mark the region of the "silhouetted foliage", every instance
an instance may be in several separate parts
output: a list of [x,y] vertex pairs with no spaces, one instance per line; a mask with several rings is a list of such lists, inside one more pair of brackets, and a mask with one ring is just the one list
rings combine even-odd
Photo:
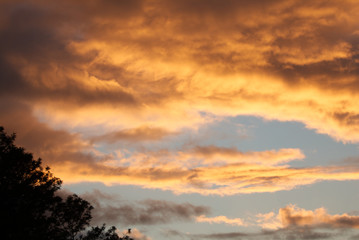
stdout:
[[134,239],[129,237],[127,234],[120,238],[116,232],[117,228],[113,226],[106,231],[106,226],[104,223],[102,227],[93,227],[89,230],[87,231],[85,236],[80,236],[79,240],[134,240]]
[[44,214],[57,203],[62,199],[53,194],[61,187],[61,180],[52,175],[49,168],[43,169],[41,165],[41,159],[34,160],[32,154],[25,152],[23,148],[14,146],[15,134],[7,135],[4,131],[3,127],[0,127],[0,195],[1,219],[5,220],[1,226],[2,230],[1,233],[5,239],[48,239],[48,235],[47,218]]
[[91,230],[88,231],[86,236],[79,239],[84,240],[120,240],[121,238],[117,235],[115,226],[110,228],[106,231],[106,227],[104,223],[102,227],[92,227]]
[[91,219],[91,210],[94,208],[86,201],[75,195],[68,196],[65,200],[58,202],[53,206],[51,210],[51,214],[49,218],[50,224],[51,235],[61,239],[76,239],[77,234],[84,230],[88,226]]
[[41,159],[34,160],[32,153],[27,153],[23,148],[18,147],[14,144],[15,134],[8,135],[4,132],[4,128],[0,126],[0,217],[2,221],[0,225],[1,239],[12,240],[73,240],[77,239],[94,240],[116,240],[120,239],[115,231],[117,229],[113,227],[106,231],[105,225],[93,228],[86,233],[85,237],[81,237],[79,233],[89,226],[91,218],[91,211],[93,208],[90,203],[74,194],[69,196],[65,199],[55,195],[55,192],[60,189],[62,181],[51,174],[49,166],[43,169]]

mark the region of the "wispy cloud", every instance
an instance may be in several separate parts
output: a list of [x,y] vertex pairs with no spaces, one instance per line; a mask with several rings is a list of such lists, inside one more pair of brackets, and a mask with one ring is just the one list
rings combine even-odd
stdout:
[[204,214],[208,214],[210,211],[209,207],[205,206],[198,206],[187,203],[177,203],[169,201],[149,199],[133,202],[129,202],[122,198],[114,195],[105,194],[95,189],[93,192],[87,193],[81,196],[92,204],[94,207],[92,223],[100,225],[105,222],[109,224],[131,226],[164,224],[168,224],[173,222],[194,221],[196,217]]
[[241,226],[246,226],[242,219],[238,218],[228,218],[225,216],[207,217],[206,217],[203,215],[199,216],[196,219],[197,222],[214,223],[220,224],[221,223],[232,225]]
[[[250,163],[250,156],[254,153],[249,153],[242,162],[240,157],[235,163],[233,160],[212,161],[200,159],[195,156],[188,157],[187,153],[174,153],[167,151],[141,153],[137,155],[133,154],[129,159],[125,158],[116,160],[110,164],[106,164],[106,161],[102,162],[94,162],[90,164],[80,164],[73,162],[65,162],[60,165],[56,165],[55,173],[61,176],[69,182],[94,181],[102,182],[108,184],[125,184],[136,185],[148,188],[155,188],[165,190],[170,190],[177,194],[188,193],[199,193],[205,195],[214,194],[223,195],[244,194],[264,192],[274,192],[284,190],[290,190],[297,187],[312,184],[321,181],[325,181],[334,180],[338,181],[358,179],[358,169],[345,166],[323,166],[317,167],[295,168],[289,165],[277,164],[276,160],[280,158],[283,151],[286,159],[288,156],[288,150],[282,151],[271,151],[270,154],[264,153],[263,161],[271,163],[270,157],[274,158],[273,165],[265,164],[258,160],[257,156],[261,156],[261,152],[254,155],[253,163]],[[294,160],[303,156],[300,151],[295,150],[293,155],[289,156]]]
[[110,143],[114,143],[120,141],[127,141],[131,142],[138,141],[156,141],[161,140],[167,136],[173,135],[176,133],[166,131],[166,129],[156,127],[154,128],[147,126],[140,126],[140,127],[132,129],[128,129],[120,130],[115,132],[111,132],[107,134],[95,137],[92,138],[91,141],[96,142],[101,142],[101,141]]
[[[303,159],[304,155],[299,149],[284,149],[255,152],[243,152],[235,148],[226,148],[214,146],[199,146],[179,151],[168,150],[152,151],[138,151],[115,155],[99,152],[88,142],[76,134],[71,134],[65,131],[52,129],[44,123],[40,123],[36,118],[32,117],[30,109],[26,104],[18,103],[16,109],[7,110],[7,115],[2,118],[11,130],[21,129],[24,134],[19,134],[18,141],[34,152],[36,156],[40,156],[53,168],[53,172],[67,183],[82,182],[86,181],[93,182],[102,182],[106,184],[126,184],[172,191],[179,194],[188,193],[199,193],[204,195],[215,194],[222,195],[245,194],[263,192],[274,192],[284,190],[290,190],[297,187],[311,184],[321,181],[336,180],[340,181],[358,179],[358,171],[356,165],[321,166],[317,167],[293,168],[288,164],[292,161]],[[18,109],[30,115],[25,119],[20,117]],[[7,105],[1,104],[2,109],[7,109]]]
[[355,215],[350,215],[346,213],[333,215],[329,214],[324,208],[320,208],[313,210],[308,210],[300,208],[294,205],[289,205],[278,210],[278,213],[273,212],[262,214],[257,214],[256,216],[244,219],[234,218],[231,219],[224,216],[210,217],[200,216],[196,218],[198,222],[214,224],[225,224],[237,226],[259,226],[263,228],[262,231],[237,231],[217,233],[195,234],[187,234],[179,232],[168,232],[167,234],[189,239],[244,239],[248,240],[257,239],[264,239],[268,240],[275,239],[296,239],[300,240],[309,239],[336,239],[340,238],[351,239],[355,239],[356,235],[354,229],[358,228],[358,224],[359,216]]
[[[277,165],[283,163],[289,162],[294,160],[299,160],[305,158],[304,154],[298,149],[281,149],[277,151],[273,150],[259,152],[242,152],[235,148],[231,148],[219,147],[211,145],[213,146],[198,146],[193,149],[187,156],[190,158],[197,157],[201,159],[206,163],[210,165],[215,162],[220,163],[254,163],[266,165]],[[182,155],[186,155],[185,153]]]

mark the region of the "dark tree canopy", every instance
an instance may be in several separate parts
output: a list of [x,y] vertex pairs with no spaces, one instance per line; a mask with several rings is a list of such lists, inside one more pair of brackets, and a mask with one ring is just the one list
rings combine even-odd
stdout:
[[91,211],[93,208],[87,201],[82,199],[75,194],[69,196],[64,200],[57,202],[50,210],[51,214],[49,217],[51,235],[57,238],[62,239],[75,239],[78,234],[88,226],[91,219]]
[[49,168],[44,169],[41,165],[41,159],[35,160],[31,154],[26,152],[23,148],[14,146],[15,134],[7,135],[4,131],[3,127],[0,127],[0,195],[1,219],[6,220],[1,224],[2,234],[5,234],[5,239],[47,239],[47,222],[46,211],[52,208],[56,204],[62,199],[53,195],[61,186],[61,180],[52,175]]
[[25,152],[24,148],[18,147],[14,144],[15,134],[8,135],[4,132],[4,128],[0,126],[0,217],[2,221],[0,228],[2,239],[11,240],[73,240],[77,239],[90,240],[119,240],[115,226],[106,231],[105,224],[101,227],[91,227],[93,229],[83,232],[89,225],[91,218],[91,211],[93,208],[90,203],[74,194],[63,199],[54,193],[60,189],[62,181],[51,173],[49,167],[43,168],[41,159],[34,159],[31,153]]
[[116,228],[114,227],[109,228],[106,232],[106,228],[105,224],[101,227],[92,227],[91,230],[88,231],[86,236],[82,237],[81,236],[81,240],[118,240],[123,239],[119,237],[115,231],[116,231]]

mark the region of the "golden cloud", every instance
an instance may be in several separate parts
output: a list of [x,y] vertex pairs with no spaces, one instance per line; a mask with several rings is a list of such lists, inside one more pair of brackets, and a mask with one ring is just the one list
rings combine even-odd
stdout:
[[[354,1],[327,1],[325,5],[315,2],[308,4],[298,1],[209,1],[187,1],[173,2],[157,0],[141,1],[60,1],[51,4],[47,1],[19,1],[2,1],[0,11],[0,100],[11,107],[26,106],[24,113],[20,107],[16,112],[3,104],[1,117],[11,114],[21,118],[17,126],[25,126],[23,115],[30,116],[28,121],[45,130],[44,137],[52,133],[59,137],[57,141],[50,142],[51,148],[41,147],[37,152],[55,160],[53,167],[56,174],[67,182],[100,181],[108,184],[121,183],[185,193],[217,194],[222,195],[287,190],[325,180],[358,180],[358,171],[341,166],[294,168],[283,164],[305,158],[299,149],[284,149],[243,153],[236,149],[201,146],[188,151],[150,153],[145,151],[118,158],[95,151],[91,140],[114,143],[119,140],[132,141],[164,141],[166,136],[189,129],[194,132],[200,127],[228,116],[249,115],[282,121],[300,121],[310,128],[344,142],[359,142],[358,56],[359,44],[357,23],[359,19],[359,5]],[[91,136],[76,134],[93,128]],[[3,117],[11,125],[14,120]]]
[[243,221],[243,220],[239,218],[235,218],[231,219],[226,217],[227,216],[219,216],[210,218],[206,217],[203,215],[196,217],[196,221],[199,222],[203,223],[204,222],[212,224],[213,223],[219,224],[221,223],[238,226],[246,226],[246,225]]
[[279,228],[298,227],[323,228],[359,228],[359,216],[349,215],[345,213],[340,215],[332,215],[328,214],[324,208],[320,208],[313,210],[308,210],[302,209],[294,205],[289,205],[285,207],[280,209],[278,215],[273,212],[266,214],[261,214],[257,215],[258,219],[257,223],[261,226],[265,228],[277,229]]
[[[17,77],[7,81],[7,88],[13,87],[12,95],[32,103],[37,117],[44,119],[52,126],[103,126],[107,132],[149,126],[177,131],[183,128],[195,128],[210,121],[198,113],[204,112],[219,116],[253,115],[283,121],[301,121],[308,127],[342,141],[359,142],[358,102],[356,91],[358,84],[358,4],[354,1],[327,1],[325,5],[318,3],[305,4],[300,1],[228,1],[224,4],[216,1],[185,1],[178,3],[163,1],[134,1],[130,3],[92,0],[75,2],[65,1],[50,4],[45,1],[29,1],[24,8],[16,8],[21,1],[3,2],[1,35],[8,37],[1,39],[2,66],[9,65],[4,70],[2,79],[9,79],[12,70]],[[74,9],[65,13],[60,9]]]
[[[296,149],[282,149],[278,151],[254,152],[238,154],[236,160],[227,157],[228,153],[221,155],[221,150],[214,154],[215,158],[199,156],[188,154],[194,151],[173,153],[169,151],[150,152],[133,154],[128,158],[123,156],[118,159],[108,158],[101,161],[94,161],[86,163],[82,162],[65,161],[52,167],[55,174],[70,183],[89,181],[90,182],[100,182],[111,185],[115,184],[136,185],[146,188],[169,190],[177,194],[192,193],[197,193],[205,195],[224,195],[245,194],[288,190],[322,181],[334,180],[338,181],[351,180],[359,180],[358,169],[345,166],[331,166],[299,168],[295,168],[283,164],[303,157],[302,153]],[[291,155],[287,154],[292,151]]]

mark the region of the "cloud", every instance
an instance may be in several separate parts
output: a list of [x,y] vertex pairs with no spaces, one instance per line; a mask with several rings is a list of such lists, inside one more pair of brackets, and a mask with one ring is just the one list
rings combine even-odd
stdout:
[[277,214],[273,212],[265,214],[258,214],[257,216],[256,224],[264,228],[263,233],[263,239],[267,239],[266,236],[270,239],[293,239],[351,239],[356,237],[356,229],[358,229],[358,223],[359,217],[355,215],[350,215],[346,213],[331,215],[324,208],[320,208],[313,210],[308,210],[300,208],[295,205],[289,205],[280,209]]
[[104,222],[117,225],[118,224],[130,226],[145,225],[166,224],[171,222],[194,221],[195,217],[200,215],[209,213],[209,208],[205,206],[196,206],[189,203],[177,203],[168,201],[148,199],[131,203],[115,196],[102,193],[98,190],[95,190],[91,193],[87,193],[80,196],[89,201],[94,207],[92,224],[101,224]]
[[[89,181],[94,182],[101,182],[107,184],[116,184],[135,185],[147,188],[169,190],[177,194],[196,193],[207,195],[213,194],[220,195],[248,194],[252,193],[273,192],[288,190],[301,186],[309,185],[321,181],[341,181],[358,179],[358,168],[351,166],[324,166],[295,168],[288,165],[278,164],[277,160],[282,158],[283,151],[287,162],[303,156],[300,151],[295,150],[292,155],[288,155],[288,149],[284,150],[254,153],[252,152],[246,156],[237,160],[216,158],[212,161],[207,159],[197,158],[197,156],[188,154],[191,150],[187,152],[158,151],[150,152],[133,153],[128,157],[124,156],[89,164],[70,162],[62,163],[54,166],[54,172],[69,183]],[[274,159],[271,165],[270,157]],[[266,156],[261,159],[257,156]],[[250,161],[253,155],[253,162]]]
[[352,1],[317,3],[305,4],[299,1],[230,1],[220,4],[216,1],[185,1],[178,3],[163,1],[103,1],[88,1],[63,1],[50,4],[44,1],[2,1],[2,22],[0,30],[2,91],[8,102],[15,98],[31,103],[38,118],[44,119],[53,127],[60,125],[68,128],[101,126],[108,133],[117,129],[134,129],[146,126],[172,132],[188,127],[195,128],[209,122],[199,112],[205,112],[220,116],[252,115],[283,121],[301,121],[308,127],[342,141],[354,142],[359,141],[358,118],[359,113],[355,93],[358,86],[358,36],[357,32],[358,6]]
[[140,168],[149,167],[164,167],[181,168],[185,167],[189,169],[193,168],[204,167],[225,166],[231,164],[250,164],[268,166],[274,166],[290,162],[296,160],[301,160],[305,157],[300,149],[292,149],[288,148],[276,150],[242,152],[235,148],[218,147],[213,145],[208,146],[197,146],[190,148],[182,147],[182,150],[173,151],[168,149],[162,149],[155,151],[146,150],[139,152],[134,152],[128,157],[120,152],[119,153],[119,160],[114,159],[109,165],[121,166],[122,165],[129,165]]
[[301,209],[292,205],[284,208],[280,209],[279,213],[283,226],[287,227],[290,226],[320,226],[328,228],[359,228],[359,216],[352,216],[347,214],[337,215],[332,215],[328,214],[324,208],[320,208],[313,211]]
[[238,239],[238,238],[240,239],[244,237],[247,237],[249,234],[238,232],[231,232],[227,233],[222,233],[204,234],[197,234],[192,237],[189,238],[191,239]]
[[176,230],[168,230],[162,234],[168,238],[179,237],[182,239],[239,239],[248,240],[263,239],[267,240],[282,239],[294,240],[317,239],[356,239],[357,235],[356,229],[359,227],[357,226],[358,216],[345,214],[347,213],[334,215],[328,214],[324,208],[320,208],[313,210],[307,210],[299,208],[293,204],[280,209],[277,214],[273,212],[262,214],[257,214],[254,218],[250,217],[246,219],[242,219],[236,218],[230,219],[225,216],[221,216],[208,218],[203,215],[196,218],[198,222],[214,224],[226,224],[238,226],[261,226],[263,230],[221,232],[211,231],[201,234],[195,234],[180,232]]
[[[129,237],[137,240],[150,240],[152,239],[148,236],[147,236],[139,230],[137,228],[133,228],[132,230],[131,228],[131,234],[128,234]],[[122,233],[125,234],[126,234],[128,230],[123,230]]]
[[196,217],[196,221],[199,222],[215,223],[222,223],[232,225],[242,226],[246,226],[242,219],[238,218],[230,219],[225,216],[220,216],[208,218],[203,215]]
[[294,168],[289,165],[290,161],[303,159],[305,155],[297,148],[288,148],[246,153],[234,148],[222,148],[215,146],[191,146],[187,149],[167,149],[150,151],[139,147],[131,150],[120,149],[116,152],[128,152],[119,156],[98,151],[93,142],[105,144],[121,141],[137,142],[141,140],[164,143],[172,133],[180,134],[189,128],[195,133],[198,128],[225,116],[252,115],[268,119],[303,122],[307,127],[342,141],[359,141],[357,88],[358,84],[358,35],[357,31],[358,5],[351,1],[303,4],[299,1],[229,1],[225,4],[214,1],[186,1],[179,3],[156,1],[134,1],[130,3],[109,1],[102,3],[94,0],[83,2],[63,1],[50,4],[45,1],[2,1],[0,35],[0,67],[2,111],[1,116],[5,127],[16,128],[28,137],[18,138],[32,151],[50,162],[54,172],[66,182],[97,181],[109,184],[129,184],[172,191],[176,193],[191,193],[228,195],[280,191],[329,180],[357,180],[357,169],[346,166],[334,166]]
[[294,205],[289,205],[285,207],[280,209],[278,215],[273,212],[265,214],[261,214],[257,215],[257,223],[261,226],[265,228],[276,229],[283,228],[306,227],[312,228],[343,229],[355,229],[359,228],[359,216],[345,214],[330,215],[324,208],[320,208],[313,210],[308,210],[302,209]]
[[0,111],[1,125],[3,125],[8,133],[14,132],[17,133],[16,143],[23,147],[28,151],[34,154],[35,158],[41,157],[46,165],[50,165],[52,167],[63,162],[72,162],[78,164],[84,163],[89,164],[106,159],[107,156],[94,150],[89,142],[83,139],[77,134],[70,133],[61,129],[57,130],[50,127],[45,123],[41,122],[36,118],[32,114],[31,106],[20,101],[15,101],[11,102],[0,102]]
[[[102,182],[106,184],[123,184],[140,186],[146,188],[169,190],[177,194],[191,193],[224,195],[245,194],[263,192],[274,192],[284,190],[288,190],[322,181],[336,180],[340,181],[358,179],[357,168],[351,165],[319,167],[293,168],[286,164],[293,160],[302,159],[305,155],[298,149],[283,149],[258,152],[242,152],[234,148],[222,148],[214,146],[200,146],[180,151],[169,150],[129,152],[130,154],[120,155],[108,154],[97,151],[90,143],[77,134],[71,134],[63,130],[54,130],[44,123],[32,116],[31,107],[21,102],[6,103],[0,104],[2,111],[1,118],[7,131],[14,131],[19,132],[17,142],[35,154],[35,157],[42,157],[46,165],[50,165],[54,174],[64,180],[66,184],[78,182]],[[25,112],[28,118],[22,117]]]
[[[214,146],[206,146],[196,147],[183,151],[174,152],[166,150],[156,151],[133,152],[129,155],[121,155],[105,154],[94,149],[93,145],[76,134],[71,134],[62,130],[53,130],[47,125],[32,117],[31,109],[27,104],[13,102],[9,104],[0,104],[2,120],[7,131],[19,132],[17,142],[34,153],[35,157],[42,157],[46,165],[50,164],[53,172],[67,183],[82,182],[87,181],[92,182],[96,181],[108,184],[125,184],[173,191],[177,193],[191,193],[229,195],[241,193],[264,192],[270,192],[287,189],[319,181],[317,169],[308,179],[295,174],[303,174],[311,169],[292,169],[287,166],[280,166],[279,164],[303,158],[301,151],[297,149],[286,149],[257,152],[242,152],[233,148],[221,148]],[[21,116],[25,113],[29,116],[25,119]]]
[[278,229],[282,227],[283,227],[280,217],[273,212],[269,212],[271,213],[261,214],[257,214],[256,217],[256,224],[260,226],[264,229]]
[[344,233],[330,232],[332,231],[326,232],[319,232],[309,228],[297,228],[293,229],[282,229],[274,231],[265,231],[252,233],[236,231],[234,232],[212,233],[196,234],[192,234],[177,232],[171,232],[166,235],[175,236],[179,236],[183,239],[192,239],[190,240],[199,239],[233,239],[254,240],[258,239],[271,240],[279,239],[296,240],[321,239],[335,239],[339,236],[342,237],[353,236]]
[[[359,83],[359,36],[358,32],[359,6],[356,1],[348,0],[304,3],[300,1],[271,0],[219,1],[214,0],[182,1],[131,1],[95,0],[83,1],[5,0],[0,3],[0,122],[9,133],[13,130],[18,133],[17,143],[42,158],[65,183],[96,181],[108,184],[127,184],[156,189],[169,190],[178,194],[189,193],[227,195],[282,191],[323,181],[359,180],[357,164],[295,168],[290,162],[306,158],[301,150],[294,147],[245,152],[235,148],[201,144],[190,142],[184,147],[174,141],[186,131],[196,134],[198,129],[219,119],[240,115],[260,117],[269,120],[302,122],[308,128],[342,142],[359,142],[359,110],[357,95]],[[282,213],[289,227],[297,224],[294,232],[287,238],[329,238],[333,235],[305,230],[301,223],[306,221],[341,228],[351,225],[356,228],[356,219],[350,216],[333,216],[313,211],[304,219],[299,210],[289,208]],[[258,216],[264,228],[276,228],[279,221],[274,213]],[[146,213],[157,203],[144,203],[124,209],[130,212],[142,208]],[[166,146],[151,150],[149,145],[155,142]],[[236,232],[221,237],[247,237]],[[271,237],[284,233],[279,230],[267,235]],[[165,205],[176,214],[176,205]],[[160,214],[149,221],[162,221]],[[117,143],[125,144],[112,152]],[[207,138],[218,139],[217,133]],[[167,142],[176,146],[168,149]],[[223,222],[232,220],[224,217]]]
[[308,210],[302,209],[294,205],[289,205],[283,208],[280,208],[278,214],[271,212],[264,214],[257,214],[254,219],[244,219],[236,218],[230,219],[225,216],[221,216],[209,218],[202,215],[196,218],[196,222],[206,222],[211,224],[216,223],[218,224],[223,223],[231,225],[244,226],[252,226],[254,225],[261,226],[265,232],[273,232],[284,229],[291,230],[297,229],[299,231],[321,229],[355,229],[359,228],[359,216],[354,215],[350,215],[346,213],[333,215],[328,214],[324,208],[320,208],[313,210]]
[[243,162],[254,163],[259,163],[267,165],[275,165],[292,161],[292,160],[297,159],[299,160],[305,158],[304,154],[298,149],[289,149],[271,150],[259,152],[246,152],[244,153],[235,148],[218,147],[213,145],[211,146],[196,146],[190,154],[190,157],[197,156],[207,162],[221,161],[229,163]]
[[133,129],[126,129],[115,132],[113,132],[100,136],[98,136],[91,139],[95,142],[104,141],[109,143],[113,143],[119,141],[131,141],[129,142],[138,141],[156,141],[161,140],[167,136],[175,134],[170,132],[169,132],[164,129],[160,128],[152,128],[148,126],[143,126]]

